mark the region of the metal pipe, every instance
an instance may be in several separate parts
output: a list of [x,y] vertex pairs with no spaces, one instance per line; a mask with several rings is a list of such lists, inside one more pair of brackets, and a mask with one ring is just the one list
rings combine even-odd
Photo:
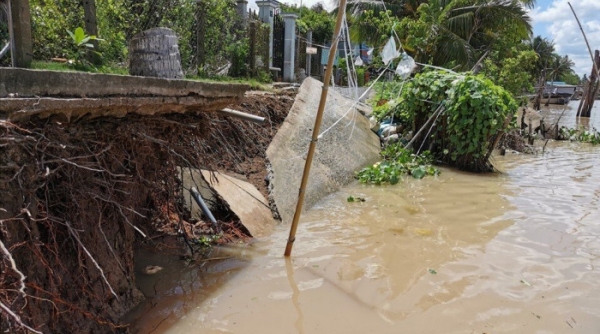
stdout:
[[248,121],[259,123],[264,123],[265,119],[264,117],[257,116],[239,111],[227,108],[222,109],[217,112],[223,115],[235,117]]
[[305,197],[305,189],[307,185],[315,149],[319,133],[324,111],[330,82],[332,74],[334,60],[341,28],[346,9],[346,0],[340,0],[337,18],[333,36],[332,44],[329,53],[328,63],[324,78],[320,101],[313,129],[312,138],[310,143],[300,187],[297,204],[288,239],[284,255],[290,256],[292,249]]
[[5,54],[8,53],[9,49],[11,45],[11,44],[9,41],[2,49],[1,51],[0,49],[0,59],[4,57]]
[[210,220],[213,227],[218,234],[222,231],[218,225],[216,220],[202,198],[196,187],[191,187],[190,192],[192,196],[196,202],[200,207],[206,217]]

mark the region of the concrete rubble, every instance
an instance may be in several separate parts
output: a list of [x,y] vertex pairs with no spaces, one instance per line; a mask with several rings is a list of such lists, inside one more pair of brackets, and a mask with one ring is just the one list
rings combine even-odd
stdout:
[[194,218],[200,219],[202,215],[200,208],[191,197],[189,191],[192,187],[196,187],[207,204],[212,210],[218,198],[223,201],[240,220],[240,222],[250,233],[254,237],[262,237],[271,234],[275,224],[267,201],[261,193],[251,184],[243,180],[222,173],[203,170],[199,171],[194,169],[184,168],[181,173],[184,192],[184,200],[191,212]]
[[[363,167],[379,160],[380,144],[379,138],[370,129],[369,121],[352,106],[356,103],[331,89],[328,92],[327,102],[321,127],[321,133],[331,127],[335,122],[340,121],[319,139],[306,192],[304,210],[308,209],[320,199],[333,192],[353,180],[354,173]],[[286,119],[267,150],[267,156],[272,165],[274,174],[270,180],[273,184],[272,195],[283,222],[288,224],[293,219],[303,170],[322,89],[322,83],[312,78],[306,78],[300,88],[295,101]]]

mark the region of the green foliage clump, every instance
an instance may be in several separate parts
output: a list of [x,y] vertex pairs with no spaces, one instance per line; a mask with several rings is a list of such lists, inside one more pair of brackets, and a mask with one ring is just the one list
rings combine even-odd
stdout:
[[457,74],[440,71],[430,71],[418,75],[404,87],[396,112],[396,116],[408,115],[413,121],[413,131],[420,129],[439,107],[444,108],[445,112],[439,114],[435,122],[434,128],[429,132],[429,136],[417,140],[416,147],[423,147],[430,148],[435,158],[445,163],[464,169],[474,171],[488,171],[492,169],[488,161],[489,155],[496,138],[503,132],[507,122],[512,118],[518,107],[515,101],[507,91],[483,77],[469,74]]
[[233,42],[227,47],[227,51],[231,56],[231,66],[229,71],[229,75],[233,77],[242,77],[248,75],[248,66],[247,62],[249,51],[249,45],[247,39],[244,39]]
[[65,29],[75,27],[84,26],[84,16],[83,9],[79,4],[79,0],[59,0],[53,1],[31,0],[30,5],[32,30],[34,59],[42,60],[49,60],[54,57],[58,57],[67,58],[71,48],[71,42]]
[[564,140],[577,141],[587,143],[594,145],[600,144],[600,134],[595,128],[590,131],[585,129],[586,128],[581,127],[577,129],[575,128],[569,128],[562,126],[559,131],[559,139]]
[[296,22],[298,31],[301,34],[305,34],[309,31],[313,31],[313,42],[320,43],[331,41],[335,24],[335,16],[325,10],[322,4],[318,3],[309,8],[305,6],[299,7],[295,4],[287,5],[281,2],[280,7],[282,12],[287,13],[296,13],[299,17]]
[[363,87],[365,84],[365,69],[363,68],[358,68],[356,69],[357,81],[357,86],[359,87]]
[[536,53],[532,50],[517,51],[515,47],[510,51],[510,56],[505,54],[501,57],[497,52],[489,58],[484,61],[484,74],[498,85],[501,86],[514,96],[523,96],[525,93],[533,91],[533,83],[535,80],[530,73],[533,69],[536,61],[538,57]]
[[74,32],[67,30],[72,42],[71,52],[69,52],[69,57],[71,62],[76,66],[90,66],[91,64],[86,58],[90,53],[94,53],[100,56],[101,54],[94,49],[94,45],[90,41],[101,41],[101,39],[97,39],[95,35],[87,35],[81,27],[77,27]]
[[403,124],[407,124],[411,121],[409,115],[400,108],[399,101],[400,93],[404,88],[405,83],[398,81],[391,81],[387,82],[379,82],[374,85],[373,89],[375,93],[373,97],[370,101],[373,108],[373,112],[372,114],[379,122],[389,117],[394,117],[395,121]]
[[378,185],[388,182],[393,185],[398,183],[402,175],[410,175],[419,180],[427,175],[437,175],[441,172],[436,168],[432,166],[433,159],[429,152],[424,152],[420,155],[414,154],[411,150],[403,148],[402,144],[397,143],[386,146],[380,154],[383,160],[371,166],[365,168],[358,172],[356,176],[361,183],[370,183]]

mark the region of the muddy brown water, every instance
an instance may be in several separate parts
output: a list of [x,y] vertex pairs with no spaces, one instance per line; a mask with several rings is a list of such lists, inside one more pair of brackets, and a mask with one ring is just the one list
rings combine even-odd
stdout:
[[[369,186],[355,183],[324,199],[302,217],[291,261],[282,257],[289,227],[280,225],[271,237],[255,241],[249,245],[233,245],[214,249],[211,260],[190,265],[164,254],[143,253],[138,256],[138,267],[148,264],[162,265],[165,269],[156,275],[139,277],[138,282],[149,300],[130,315],[129,320],[136,319],[131,330],[141,333],[600,333],[600,176],[597,170],[600,163],[600,147],[568,142],[550,142],[544,155],[509,154],[495,157],[495,164],[501,173],[476,175],[444,169],[439,177],[420,180],[407,179],[396,186]],[[566,114],[563,119],[568,127],[577,124],[574,116]],[[364,197],[366,202],[347,203],[348,195]],[[549,117],[556,117],[563,109],[551,108]],[[590,123],[598,128],[598,121],[593,117]]]

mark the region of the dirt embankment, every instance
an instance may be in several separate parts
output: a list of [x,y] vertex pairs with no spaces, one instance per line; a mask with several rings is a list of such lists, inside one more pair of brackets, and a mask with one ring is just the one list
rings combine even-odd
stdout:
[[[266,195],[265,151],[294,101],[290,95],[250,94],[231,108],[268,118],[264,125],[207,113],[143,117],[132,115],[122,118],[81,119],[72,123],[62,123],[54,119],[34,120],[22,125],[0,121],[0,285],[0,332],[21,332],[34,331],[48,333],[126,332],[127,326],[118,324],[119,317],[143,298],[135,286],[133,251],[136,241],[147,240],[169,226],[178,230],[198,227],[204,223],[192,221],[181,202],[181,184],[177,176],[177,166],[227,171],[243,174]],[[234,226],[234,218],[228,211],[218,212],[218,219]]]

